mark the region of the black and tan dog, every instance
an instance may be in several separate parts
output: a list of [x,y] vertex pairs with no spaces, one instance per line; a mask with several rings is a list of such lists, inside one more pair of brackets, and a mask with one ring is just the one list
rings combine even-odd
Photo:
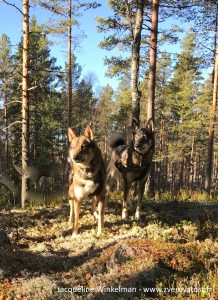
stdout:
[[116,174],[116,169],[121,173],[123,180],[123,189],[124,195],[123,199],[122,216],[123,220],[127,217],[127,213],[128,205],[132,208],[132,203],[129,197],[129,192],[130,188],[134,182],[136,183],[138,191],[137,190],[138,195],[136,211],[135,216],[136,219],[140,219],[141,208],[141,204],[144,192],[145,186],[149,173],[151,165],[154,152],[155,145],[154,132],[154,128],[152,119],[150,119],[145,127],[140,128],[138,123],[134,118],[133,123],[133,138],[132,142],[128,145],[126,145],[123,135],[117,133],[111,137],[111,141],[110,145],[112,150],[111,158],[107,169],[108,181],[107,185],[110,185],[110,181]]
[[[102,157],[101,152],[97,145],[93,140],[93,135],[90,127],[87,126],[83,135],[77,136],[73,130],[69,128],[68,131],[68,136],[70,144],[69,155],[69,160],[72,168],[70,176],[69,198],[70,208],[70,222],[73,228],[73,233],[72,238],[76,237],[78,233],[78,223],[81,201],[87,198],[92,198],[93,202],[92,206],[94,215],[98,221],[98,236],[102,233],[104,222],[105,196],[105,183],[106,175],[104,163]],[[98,214],[96,211],[96,207],[98,204]],[[73,216],[73,211],[74,213],[74,219]]]

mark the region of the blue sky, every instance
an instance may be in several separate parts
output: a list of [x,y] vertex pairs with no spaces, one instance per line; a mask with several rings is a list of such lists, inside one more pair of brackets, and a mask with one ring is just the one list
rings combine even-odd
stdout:
[[[104,35],[103,33],[97,33],[96,28],[96,22],[95,20],[96,16],[107,16],[112,14],[109,8],[104,4],[102,7],[92,10],[85,11],[82,16],[78,19],[81,24],[80,28],[86,36],[82,41],[79,48],[75,50],[78,63],[82,66],[82,76],[86,76],[90,73],[94,73],[96,77],[95,89],[98,90],[99,87],[109,84],[115,89],[118,85],[118,79],[116,78],[111,79],[105,76],[106,66],[104,66],[104,58],[108,53],[108,52],[98,47],[99,42],[103,39]],[[8,35],[11,40],[12,45],[16,45],[20,40],[22,32],[22,15],[14,8],[5,4],[0,1],[0,34],[4,33]],[[54,44],[51,49],[51,55],[57,58],[57,65],[64,66],[67,56],[67,40],[59,37],[60,38],[49,37],[50,39],[54,39]],[[47,12],[45,9],[35,8],[29,11],[36,16],[38,23],[45,23],[52,14]],[[166,45],[160,50],[164,51],[175,52],[179,51],[179,45]],[[171,19],[160,26],[169,27],[176,21]],[[16,4],[21,8],[22,1],[10,1]],[[73,36],[79,32],[77,28],[73,28]],[[185,23],[183,27],[187,29],[191,26]],[[114,50],[114,54],[120,53],[118,50]]]
[[[90,73],[94,73],[97,77],[95,87],[96,91],[100,86],[104,86],[109,83],[115,89],[118,85],[118,78],[109,78],[105,76],[105,73],[107,68],[104,64],[104,58],[109,52],[98,47],[99,42],[104,38],[104,34],[96,32],[96,16],[100,16],[102,17],[112,15],[110,8],[105,4],[99,8],[86,11],[77,19],[80,23],[80,29],[73,27],[73,35],[78,34],[79,30],[82,30],[86,36],[75,51],[78,63],[82,66],[82,76],[86,76]],[[20,40],[22,32],[22,16],[15,8],[0,2],[0,34],[4,33],[8,35],[13,45],[16,45]],[[50,39],[54,40],[54,44],[51,48],[51,55],[57,58],[57,64],[63,66],[67,58],[67,40],[62,38],[55,38],[50,35]],[[51,13],[48,12],[44,9],[40,9],[39,7],[30,10],[30,14],[36,16],[38,24],[45,23],[49,18],[53,17]],[[121,52],[115,49],[109,53],[121,55]],[[11,1],[11,3],[19,4],[19,8],[21,8],[21,1]]]
[[[96,89],[100,86],[104,86],[109,84],[116,88],[118,84],[118,80],[116,78],[112,79],[105,77],[106,66],[104,66],[104,58],[107,52],[97,47],[104,35],[99,33],[97,34],[95,16],[105,16],[110,14],[109,8],[105,5],[94,10],[85,11],[83,15],[77,19],[81,22],[80,28],[86,36],[82,41],[76,51],[77,61],[82,65],[82,76],[85,76],[93,72],[96,76]],[[4,33],[9,36],[14,49],[20,40],[22,32],[22,16],[15,8],[0,2],[0,34]],[[51,49],[51,55],[57,58],[57,64],[63,66],[65,63],[67,55],[67,43],[66,39],[49,37],[54,40],[54,44]],[[36,16],[38,23],[44,23],[50,17],[53,15],[39,8],[30,9],[31,16],[33,14]],[[16,3],[21,9],[21,1],[11,1],[11,3]],[[73,35],[79,32],[79,29],[73,28]]]

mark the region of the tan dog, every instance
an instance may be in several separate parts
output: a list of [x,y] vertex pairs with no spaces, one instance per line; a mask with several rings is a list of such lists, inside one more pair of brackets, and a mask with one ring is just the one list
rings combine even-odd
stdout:
[[[92,205],[94,217],[98,220],[98,236],[102,233],[104,222],[105,196],[105,183],[106,175],[104,163],[102,157],[101,152],[97,145],[93,140],[93,135],[90,127],[87,125],[83,135],[77,136],[73,130],[69,128],[68,131],[68,136],[70,144],[69,153],[69,160],[72,167],[70,178],[69,196],[70,212],[70,222],[73,228],[73,233],[72,238],[78,235],[78,224],[80,209],[80,205],[81,201],[87,198],[92,198],[93,203]],[[98,215],[96,211],[96,205],[98,205]],[[74,211],[74,220],[73,217],[73,209]]]

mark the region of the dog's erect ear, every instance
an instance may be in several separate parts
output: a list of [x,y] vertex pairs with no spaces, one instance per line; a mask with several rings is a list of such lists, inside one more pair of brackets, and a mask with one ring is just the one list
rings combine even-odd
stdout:
[[89,125],[87,125],[84,132],[84,136],[86,136],[89,140],[93,140],[93,134],[91,129]]
[[70,144],[74,138],[77,137],[76,133],[70,128],[68,128],[68,137]]
[[148,121],[146,126],[150,133],[153,133],[154,131],[154,123],[152,118],[151,117]]
[[133,118],[132,123],[132,128],[133,134],[138,128],[139,130],[140,125],[139,120],[135,118]]

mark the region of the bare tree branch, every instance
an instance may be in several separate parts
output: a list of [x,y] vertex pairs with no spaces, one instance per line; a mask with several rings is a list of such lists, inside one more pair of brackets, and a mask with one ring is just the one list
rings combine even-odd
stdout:
[[17,10],[23,15],[23,13],[21,9],[16,6],[16,5],[5,0],[0,0],[3,2],[8,5],[13,7]]
[[3,128],[3,131],[7,131],[5,130],[17,124],[22,124],[22,122],[21,121],[17,121],[12,123],[8,126]]
[[5,106],[15,103],[22,103],[22,101],[16,100],[14,101],[12,101],[8,103],[5,103]]
[[168,5],[160,4],[160,7],[169,8],[180,9],[184,9],[189,8],[203,6],[200,4],[185,5],[180,5],[176,6],[172,5]]

